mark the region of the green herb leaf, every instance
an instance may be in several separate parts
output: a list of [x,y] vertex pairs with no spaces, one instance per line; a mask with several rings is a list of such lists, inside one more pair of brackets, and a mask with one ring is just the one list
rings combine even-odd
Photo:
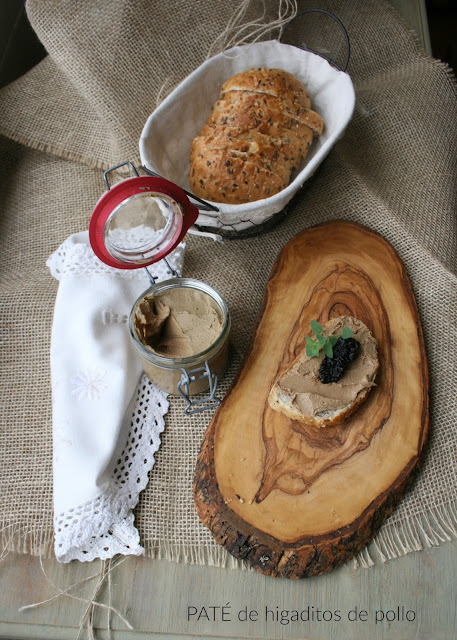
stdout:
[[307,337],[307,339],[306,354],[310,357],[315,357],[319,355],[319,346],[316,341],[312,340],[311,338]]
[[[315,357],[319,355],[320,348],[322,348],[325,355],[330,358],[333,358],[333,348],[340,337],[335,335],[327,336],[323,336],[323,327],[319,322],[312,320],[310,324],[316,338],[315,340],[306,335],[306,353],[308,357]],[[344,327],[341,338],[346,339],[352,337],[354,334],[352,330],[348,327]]]
[[333,349],[331,343],[328,341],[324,344],[323,349],[324,353],[327,357],[332,358],[333,356]]
[[306,347],[306,355],[309,357],[314,357],[315,355],[314,350],[312,345],[308,343]]
[[318,335],[316,339],[317,340],[317,344],[321,347],[323,347],[327,340],[327,338],[326,337],[322,335]]
[[343,330],[342,334],[342,338],[345,339],[352,337],[354,334],[352,330],[348,327],[344,327]]
[[311,324],[311,328],[315,334],[317,336],[323,333],[323,329],[322,325],[318,322],[314,320],[312,320],[310,324]]

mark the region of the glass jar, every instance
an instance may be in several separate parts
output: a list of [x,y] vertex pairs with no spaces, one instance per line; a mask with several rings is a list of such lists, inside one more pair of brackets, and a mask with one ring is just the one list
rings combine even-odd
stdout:
[[[129,330],[135,347],[141,357],[145,373],[152,382],[161,389],[171,394],[179,394],[186,397],[209,390],[213,400],[218,378],[225,372],[228,362],[230,323],[230,316],[228,308],[222,296],[211,286],[203,282],[189,278],[175,278],[170,280],[156,284],[143,293],[136,301],[131,311],[129,319]],[[158,296],[171,289],[194,289],[209,297],[216,306],[220,315],[222,328],[215,340],[204,350],[196,354],[183,357],[171,357],[159,354],[143,342],[135,325],[135,319],[139,305],[144,299]],[[202,402],[209,399],[205,398]]]

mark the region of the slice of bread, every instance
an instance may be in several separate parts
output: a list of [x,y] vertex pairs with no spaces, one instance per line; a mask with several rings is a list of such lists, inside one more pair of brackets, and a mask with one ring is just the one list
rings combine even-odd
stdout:
[[274,96],[283,100],[306,107],[310,107],[311,103],[309,97],[305,88],[299,80],[292,74],[282,69],[262,68],[257,68],[243,71],[233,76],[224,83],[221,90],[221,94],[223,95],[230,91],[250,91]]
[[[235,102],[230,102],[226,100],[220,100],[214,104],[213,110],[208,119],[207,124],[218,127],[224,125],[237,129],[241,132],[256,130],[264,134],[269,135],[272,127],[282,130],[294,131],[298,136],[309,135],[309,127],[296,119],[291,117],[281,110],[275,109],[267,106],[257,100],[253,100],[248,97],[242,103],[242,109],[240,109],[240,101]],[[314,133],[311,128],[312,138]]]
[[354,338],[360,345],[359,355],[349,366],[339,381],[326,384],[321,383],[318,378],[319,367],[325,356],[321,350],[318,357],[309,357],[304,350],[278,378],[273,385],[268,398],[269,405],[275,410],[281,412],[293,420],[319,428],[340,424],[349,418],[366,399],[374,383],[379,364],[377,345],[376,340],[363,322],[350,316],[340,316],[329,321],[324,327],[324,335],[340,336],[344,327],[348,327],[354,332]]
[[191,155],[202,151],[205,157],[208,150],[225,150],[226,159],[233,157],[238,157],[247,161],[257,163],[258,166],[278,174],[287,185],[290,174],[290,169],[287,164],[297,167],[301,158],[301,154],[298,145],[288,143],[282,139],[270,137],[256,132],[247,132],[236,137],[230,136],[230,131],[225,128],[213,135],[197,136],[192,143]]
[[214,109],[214,113],[226,112],[227,108],[233,106],[234,110],[244,110],[252,108],[274,110],[290,118],[308,126],[318,135],[322,134],[324,126],[322,117],[316,112],[309,108],[304,107],[298,104],[290,103],[284,101],[277,97],[266,94],[259,94],[255,92],[243,91],[232,91],[224,94],[224,98],[218,101]]
[[204,126],[199,137],[213,136],[218,135],[229,137],[233,140],[241,139],[247,135],[252,136],[261,134],[268,138],[268,136],[275,145],[278,140],[281,144],[290,146],[290,157],[295,163],[300,163],[303,157],[305,157],[313,140],[314,135],[312,130],[306,125],[296,122],[296,127],[288,129],[277,125],[269,124],[258,121],[250,120],[251,126],[240,124],[235,126],[222,124],[216,125],[209,122]]
[[254,163],[239,157],[235,154],[229,154],[222,158],[217,149],[202,147],[198,138],[193,141],[191,156],[192,163],[190,173],[194,194],[200,197],[209,199],[215,202],[224,202],[232,204],[240,204],[269,197],[283,189],[287,184],[287,180],[283,180],[279,175]]

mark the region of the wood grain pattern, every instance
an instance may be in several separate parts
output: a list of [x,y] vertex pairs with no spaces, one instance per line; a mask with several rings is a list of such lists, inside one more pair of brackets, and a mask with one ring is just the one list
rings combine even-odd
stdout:
[[[407,489],[420,458],[428,431],[428,374],[423,337],[417,308],[407,273],[394,249],[378,234],[352,223],[338,222],[309,229],[292,239],[278,257],[269,280],[249,352],[233,386],[214,417],[204,437],[195,472],[194,494],[197,513],[220,544],[264,574],[295,578],[321,574],[348,560],[369,542]],[[312,430],[268,407],[267,396],[276,378],[304,348],[311,318],[324,323],[336,315],[352,315],[364,321],[378,341],[380,361],[377,384],[362,407],[341,426]]]

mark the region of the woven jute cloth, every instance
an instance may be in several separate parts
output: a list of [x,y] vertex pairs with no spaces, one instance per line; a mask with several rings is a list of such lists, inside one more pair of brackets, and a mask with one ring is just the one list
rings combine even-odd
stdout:
[[[51,393],[49,363],[49,342],[57,285],[45,267],[47,257],[72,233],[86,229],[95,204],[104,190],[102,169],[127,159],[138,163],[138,139],[145,120],[165,95],[203,61],[241,4],[236,0],[201,1],[99,0],[28,0],[27,9],[30,22],[49,53],[32,71],[0,91],[1,177],[1,268],[0,273],[2,402],[0,452],[0,540],[2,548],[44,556],[53,554]],[[456,232],[457,92],[454,74],[443,64],[426,56],[415,38],[388,3],[377,0],[322,0],[318,5],[335,13],[344,23],[352,40],[349,71],[355,86],[357,101],[354,116],[345,134],[278,223],[259,236],[216,243],[205,237],[189,237],[183,273],[207,282],[223,293],[233,316],[231,368],[223,382],[224,392],[238,369],[250,337],[273,262],[285,243],[304,228],[337,218],[355,221],[380,232],[396,248],[411,278],[424,329],[431,380],[431,429],[425,463],[414,485],[359,560],[364,566],[457,537],[456,483],[457,479],[457,317],[457,236]],[[136,521],[147,555],[192,562],[226,565],[232,561],[198,520],[192,501],[192,476],[202,437],[211,416],[205,414],[184,418],[182,400],[173,397],[156,463],[136,510]],[[345,43],[338,31],[310,18],[299,27],[308,46],[333,51],[335,59],[344,56]],[[241,21],[255,21],[263,3],[249,2]],[[277,17],[279,2],[267,2],[265,22]],[[298,10],[311,8],[315,3],[299,2]],[[265,33],[265,40],[279,33]]]

